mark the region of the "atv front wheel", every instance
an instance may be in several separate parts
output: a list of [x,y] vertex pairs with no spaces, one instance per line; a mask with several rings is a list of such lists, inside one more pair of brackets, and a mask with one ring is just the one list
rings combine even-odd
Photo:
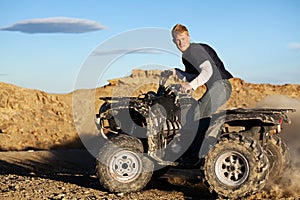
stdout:
[[226,137],[222,138],[210,151],[206,157],[203,168],[206,181],[211,191],[214,191],[221,196],[236,199],[256,192],[264,187],[266,179],[268,178],[268,167],[269,165],[267,157],[259,144],[252,139],[248,137],[236,134],[231,134]]
[[98,177],[102,186],[112,192],[130,192],[137,191],[143,189],[150,180],[154,169],[153,162],[143,155],[143,148],[142,143],[138,139],[125,135],[120,135],[109,140],[101,149],[98,155],[97,164],[97,168],[96,168]]

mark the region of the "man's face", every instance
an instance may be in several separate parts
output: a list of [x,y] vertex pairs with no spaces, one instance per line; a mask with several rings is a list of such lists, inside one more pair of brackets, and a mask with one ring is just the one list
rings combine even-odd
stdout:
[[190,45],[190,37],[186,34],[188,33],[183,32],[185,33],[174,33],[173,38],[173,40],[177,47],[181,52],[184,52]]

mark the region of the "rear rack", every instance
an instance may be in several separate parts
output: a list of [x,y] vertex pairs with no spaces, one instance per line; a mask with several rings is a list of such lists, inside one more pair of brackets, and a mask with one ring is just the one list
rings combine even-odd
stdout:
[[226,114],[237,114],[252,113],[256,113],[269,114],[286,113],[292,112],[296,112],[296,109],[290,109],[292,108],[286,109],[281,109],[265,108],[248,108],[250,109],[244,108],[235,108],[237,109],[226,110]]

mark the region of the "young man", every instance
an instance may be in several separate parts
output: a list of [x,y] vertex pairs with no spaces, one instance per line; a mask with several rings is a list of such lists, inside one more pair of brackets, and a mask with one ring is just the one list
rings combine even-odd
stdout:
[[198,155],[205,133],[209,126],[212,114],[216,112],[218,108],[222,105],[229,99],[232,89],[229,79],[233,77],[226,69],[214,50],[209,46],[205,44],[195,43],[191,43],[189,33],[186,27],[180,24],[176,24],[172,30],[173,41],[182,53],[182,61],[185,67],[185,71],[176,68],[174,71],[178,77],[184,81],[182,84],[182,91],[185,92],[189,90],[196,90],[199,86],[206,85],[206,91],[202,97],[198,101],[197,105],[194,105],[191,110],[188,111],[186,122],[182,121],[183,125],[182,131],[190,134],[182,134],[182,137],[186,137],[189,138],[192,134],[195,137],[189,149],[186,153],[188,162],[193,165],[199,163]]
[[185,71],[179,70],[181,69],[176,69],[177,76],[185,81],[182,85],[182,89],[184,92],[190,90],[195,90],[202,85],[206,85],[207,89],[205,93],[198,101],[199,105],[199,109],[196,109],[195,112],[194,120],[198,120],[202,118],[209,117],[222,105],[229,99],[232,90],[231,85],[228,79],[233,77],[225,68],[222,62],[218,57],[216,53],[210,46],[203,44],[195,43],[191,43],[189,33],[186,27],[180,24],[176,24],[172,30],[173,41],[176,45],[178,49],[182,52],[182,61],[185,67]]

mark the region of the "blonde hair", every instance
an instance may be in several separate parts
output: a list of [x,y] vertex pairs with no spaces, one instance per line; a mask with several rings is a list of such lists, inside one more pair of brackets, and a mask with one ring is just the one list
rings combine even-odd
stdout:
[[172,35],[174,38],[174,34],[177,33],[186,33],[187,36],[189,36],[189,34],[188,30],[184,25],[180,24],[176,24],[173,28],[172,31]]

